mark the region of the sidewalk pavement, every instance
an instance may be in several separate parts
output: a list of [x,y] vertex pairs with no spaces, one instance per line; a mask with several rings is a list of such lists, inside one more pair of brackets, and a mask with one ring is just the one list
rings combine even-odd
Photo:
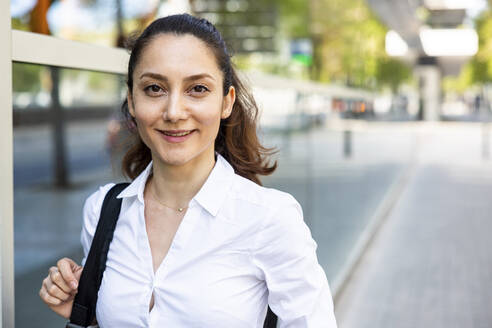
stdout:
[[491,212],[492,206],[492,162],[480,159],[480,130],[473,130],[457,132],[450,125],[429,130],[421,137],[416,166],[408,184],[395,207],[385,221],[351,277],[336,303],[336,313],[340,328],[401,328],[430,327],[435,328],[472,327],[492,327],[492,243],[490,237],[492,226]]

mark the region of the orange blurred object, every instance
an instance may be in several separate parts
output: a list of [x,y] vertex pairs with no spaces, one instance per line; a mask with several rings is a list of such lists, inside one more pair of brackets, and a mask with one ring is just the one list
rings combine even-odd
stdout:
[[47,18],[47,13],[49,8],[51,4],[51,0],[38,0],[37,3],[31,11],[29,25],[32,32],[49,35],[51,34],[48,23]]

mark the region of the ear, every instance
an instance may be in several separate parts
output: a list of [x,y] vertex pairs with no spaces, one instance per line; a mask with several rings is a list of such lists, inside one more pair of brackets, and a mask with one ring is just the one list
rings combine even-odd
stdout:
[[130,92],[128,92],[127,95],[127,100],[129,112],[132,117],[135,118],[135,113],[134,104],[132,96]]
[[221,118],[225,119],[229,117],[232,111],[233,106],[235,102],[236,97],[235,92],[235,88],[232,86],[230,86],[228,94],[224,96],[222,109]]

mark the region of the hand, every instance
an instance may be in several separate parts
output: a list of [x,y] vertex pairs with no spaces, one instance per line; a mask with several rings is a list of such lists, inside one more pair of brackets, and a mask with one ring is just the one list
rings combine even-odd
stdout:
[[83,267],[78,265],[72,260],[68,258],[63,258],[57,262],[57,266],[49,268],[49,274],[43,281],[39,294],[42,300],[56,313],[68,319],[70,317],[75,295],[77,292],[78,284],[82,271]]

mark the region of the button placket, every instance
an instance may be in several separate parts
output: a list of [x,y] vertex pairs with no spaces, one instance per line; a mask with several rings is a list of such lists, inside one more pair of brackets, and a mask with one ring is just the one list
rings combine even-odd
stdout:
[[154,278],[153,266],[152,255],[149,239],[146,231],[145,214],[145,204],[143,204],[139,212],[139,244],[140,254],[144,261],[144,265],[147,269],[149,279],[153,284]]
[[185,247],[192,233],[193,227],[192,222],[195,216],[196,207],[194,206],[192,201],[179,226],[169,248],[168,252],[159,266],[156,271],[154,279],[159,279],[159,281],[163,281],[169,272],[172,268],[176,258],[176,253]]
[[155,273],[153,272],[151,250],[146,231],[144,228],[144,235],[146,239],[146,257],[151,257],[145,262],[150,263],[150,271],[152,274],[152,279],[150,284],[149,282],[150,292],[147,301],[147,321],[152,328],[152,324],[156,319],[156,315],[154,310],[157,305],[157,296],[154,294],[154,305],[151,311],[148,311],[148,307],[152,296],[158,286],[162,288],[161,284],[165,284],[165,280],[172,268],[176,258],[177,258],[176,253],[185,246],[191,235],[193,224],[190,222],[194,216],[193,213],[196,209],[192,201],[179,226],[169,248],[168,252],[157,269]]
[[[145,288],[146,291],[142,298],[142,310],[145,315],[145,321],[149,327],[151,322],[150,317],[150,313],[153,311],[149,311],[150,302],[155,289],[155,275],[153,269],[153,265],[152,256],[149,239],[146,231],[145,212],[145,203],[143,202],[140,207],[139,210],[138,226],[137,228],[138,234],[139,252],[143,262],[142,264],[146,269],[147,274],[146,275],[147,282]],[[156,307],[154,296],[154,306],[152,310]]]

